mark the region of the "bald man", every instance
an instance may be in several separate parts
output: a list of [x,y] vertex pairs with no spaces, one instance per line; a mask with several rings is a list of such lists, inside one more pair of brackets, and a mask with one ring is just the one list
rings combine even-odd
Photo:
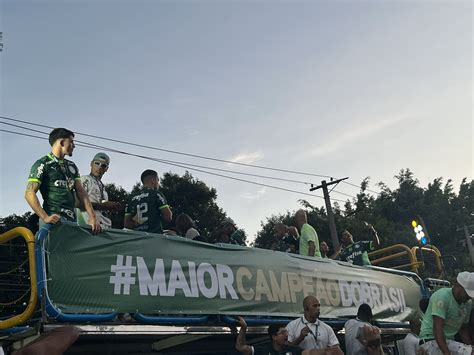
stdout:
[[294,320],[287,325],[289,343],[293,345],[298,346],[303,349],[326,349],[331,350],[331,354],[344,355],[340,348],[338,340],[332,328],[328,325],[318,319],[320,314],[320,302],[315,296],[308,296],[304,298],[303,303],[304,312],[303,316]]

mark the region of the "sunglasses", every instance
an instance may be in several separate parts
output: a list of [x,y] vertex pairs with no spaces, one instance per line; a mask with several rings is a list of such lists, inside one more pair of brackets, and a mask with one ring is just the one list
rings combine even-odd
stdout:
[[93,162],[95,166],[100,167],[105,169],[108,168],[109,165],[104,163],[100,163],[100,162],[95,161]]

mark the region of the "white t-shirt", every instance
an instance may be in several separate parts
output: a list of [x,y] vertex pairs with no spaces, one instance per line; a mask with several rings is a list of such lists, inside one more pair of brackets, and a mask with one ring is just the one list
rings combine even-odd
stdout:
[[[93,203],[100,203],[104,201],[108,201],[108,195],[105,189],[105,185],[98,179],[90,175],[81,176],[81,181],[85,191],[88,193],[90,201]],[[103,211],[98,210],[94,210],[97,219],[102,228],[110,228],[112,224],[110,219],[104,215]],[[88,215],[86,211],[81,211],[80,209],[76,209],[77,216],[77,220],[79,224],[87,224],[88,219]]]
[[189,228],[185,235],[185,238],[189,239],[193,239],[198,236],[200,236],[199,232],[194,228]]
[[406,337],[402,340],[403,347],[405,354],[414,354],[418,351],[419,345],[419,340],[420,340],[418,336],[412,333],[408,333]]
[[364,322],[358,319],[351,319],[346,322],[344,326],[345,330],[345,341],[346,355],[360,355],[367,354],[367,350],[366,350],[364,345],[359,341],[359,329],[363,328],[365,325],[372,326],[370,323]]
[[302,329],[307,326],[309,327],[310,331],[298,346],[303,349],[321,349],[332,346],[339,345],[338,340],[332,328],[328,325],[318,319],[315,323],[309,323],[303,316],[290,322],[286,327],[288,331],[288,340],[292,342],[299,337]]

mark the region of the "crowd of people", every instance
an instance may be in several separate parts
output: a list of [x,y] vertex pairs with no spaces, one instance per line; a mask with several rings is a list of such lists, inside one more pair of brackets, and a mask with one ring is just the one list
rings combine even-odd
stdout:
[[[125,210],[124,228],[155,233],[163,233],[163,223],[170,223],[173,218],[172,211],[160,189],[158,172],[146,169],[141,175],[142,188],[131,195],[126,206],[109,200],[102,178],[109,168],[111,158],[101,151],[92,158],[89,175],[80,176],[77,166],[65,157],[72,156],[74,148],[74,133],[64,128],[56,128],[49,134],[51,152],[34,163],[31,169],[25,194],[25,198],[38,217],[40,224],[57,223],[62,219],[90,225],[93,233],[99,233],[102,229],[111,227],[111,221],[107,213]],[[418,319],[411,320],[411,331],[402,344],[406,354],[461,354],[472,355],[471,334],[467,326],[471,312],[474,293],[474,273],[460,272],[453,287],[440,289],[431,296],[421,323]],[[245,343],[247,325],[244,318],[239,318],[240,331],[237,338],[236,349],[244,354],[343,354],[339,342],[332,328],[320,320],[320,302],[313,296],[307,296],[303,302],[303,315],[288,324],[276,324],[268,328],[271,344],[263,348],[255,348]],[[295,212],[293,227],[280,223],[275,223],[273,250],[313,257],[337,259],[359,265],[370,265],[368,253],[380,244],[379,236],[372,225],[366,224],[372,235],[370,240],[354,241],[352,234],[346,230],[341,235],[341,246],[330,252],[327,243],[319,240],[316,230],[309,224],[305,210]],[[361,304],[356,317],[345,324],[345,354],[382,354],[380,329],[373,325],[372,309],[366,304]],[[201,236],[190,216],[182,214],[175,218],[176,233],[185,238],[206,242],[206,237]],[[242,235],[231,218],[222,221],[216,243],[244,244]],[[42,206],[37,195],[40,190],[43,200]]]
[[[74,132],[64,128],[56,128],[50,133],[49,140],[51,147],[51,152],[38,160],[32,166],[25,194],[25,198],[38,217],[40,225],[46,223],[56,224],[62,218],[69,221],[77,221],[80,225],[89,224],[94,234],[112,226],[110,213],[124,212],[124,227],[131,230],[162,233],[164,224],[170,224],[173,220],[172,210],[168,204],[166,198],[160,190],[160,182],[158,173],[150,169],[144,170],[140,177],[142,184],[141,189],[132,193],[125,207],[116,201],[110,201],[102,179],[110,165],[110,158],[104,151],[94,155],[91,161],[89,174],[80,176],[78,167],[65,156],[72,156],[74,149]],[[378,235],[373,226],[366,224],[373,235],[372,240],[354,242],[352,234],[346,230],[342,232],[341,243],[330,255],[328,244],[324,241],[319,242],[317,231],[307,222],[307,214],[303,209],[295,213],[293,226],[288,226],[280,222],[274,225],[274,241],[271,246],[272,250],[316,257],[337,259],[359,265],[370,265],[368,253],[380,244]],[[175,234],[190,239],[205,242],[207,238],[201,235],[191,217],[186,214],[176,216],[173,228],[164,232]],[[216,232],[214,242],[245,245],[244,236],[231,218],[225,218]],[[43,200],[42,206],[37,195],[40,190]]]

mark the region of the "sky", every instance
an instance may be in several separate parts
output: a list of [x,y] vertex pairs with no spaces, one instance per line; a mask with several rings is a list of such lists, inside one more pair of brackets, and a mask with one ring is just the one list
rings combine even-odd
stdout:
[[[208,157],[338,178],[349,177],[348,182],[357,185],[366,177],[370,177],[370,190],[379,191],[377,183],[382,181],[392,188],[396,187],[395,175],[402,169],[410,168],[423,186],[438,177],[451,178],[457,191],[462,178],[473,179],[473,7],[471,1],[200,1],[84,0],[56,1],[0,0],[0,30],[2,34],[0,105],[1,115],[42,125],[69,128],[73,131]],[[325,204],[321,198],[256,185],[190,170],[193,175],[218,191],[217,203],[253,240],[262,222],[272,215],[300,209],[299,199],[305,199],[317,207]],[[0,132],[0,216],[29,211],[23,195],[29,170],[34,161],[50,151],[46,140]],[[132,153],[156,158],[320,184],[323,177],[298,175],[221,163],[95,139],[77,134],[76,139]],[[131,189],[144,169],[183,174],[186,169],[111,152],[111,166],[103,180]],[[72,159],[83,174],[89,173],[89,163],[97,150],[77,146]],[[309,185],[220,173],[269,185],[309,193]],[[357,194],[359,188],[340,183],[331,194],[332,199],[345,200]],[[13,122],[0,119],[0,128],[45,137],[40,133],[4,125]],[[28,125],[28,128],[49,132],[47,128]]]

